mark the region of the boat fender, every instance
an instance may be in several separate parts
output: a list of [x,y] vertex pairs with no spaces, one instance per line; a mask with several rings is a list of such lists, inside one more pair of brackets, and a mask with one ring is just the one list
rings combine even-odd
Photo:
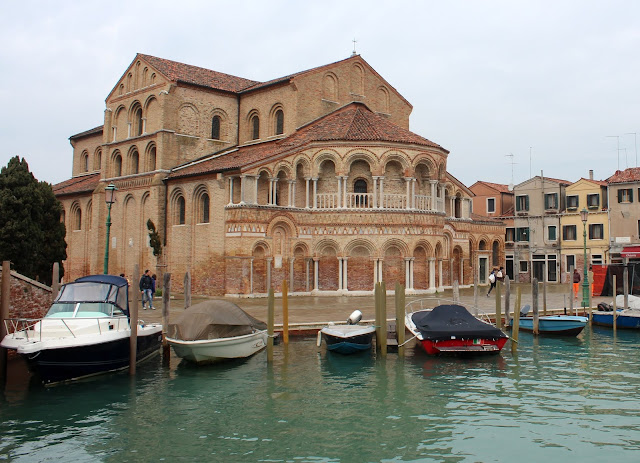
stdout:
[[597,308],[599,311],[603,311],[608,312],[613,311],[613,306],[604,302],[602,302],[598,304]]
[[321,346],[322,338],[322,332],[320,331],[318,331],[317,336],[317,347],[319,347]]
[[360,310],[355,310],[349,317],[347,320],[347,324],[350,325],[354,325],[358,323],[362,318],[362,314]]
[[520,316],[522,317],[526,317],[531,308],[530,305],[526,304],[528,305],[523,306],[520,312]]

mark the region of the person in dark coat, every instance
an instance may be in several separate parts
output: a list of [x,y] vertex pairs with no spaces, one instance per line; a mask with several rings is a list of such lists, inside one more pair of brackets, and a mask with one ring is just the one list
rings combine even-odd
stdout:
[[153,280],[149,274],[148,268],[144,273],[140,280],[139,286],[142,293],[142,306],[143,310],[146,310],[145,303],[148,301],[150,309],[155,310],[153,306],[153,290],[154,284]]

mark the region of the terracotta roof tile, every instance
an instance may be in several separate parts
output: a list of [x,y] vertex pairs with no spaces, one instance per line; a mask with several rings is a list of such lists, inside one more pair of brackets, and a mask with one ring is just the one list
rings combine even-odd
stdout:
[[93,192],[99,183],[100,177],[99,172],[75,177],[52,186],[55,196],[60,196],[83,193]]
[[512,193],[509,189],[508,185],[494,183],[483,181],[477,181],[477,183],[480,183],[490,187],[491,188],[502,193]]
[[628,168],[623,171],[617,170],[615,174],[608,178],[607,181],[609,183],[620,183],[635,182],[640,181],[640,167],[631,167],[633,168]]
[[260,82],[255,81],[218,72],[161,58],[142,54],[137,55],[143,59],[172,81],[179,81],[220,90],[237,93]]
[[312,142],[333,141],[367,141],[372,142],[379,141],[405,143],[425,146],[446,150],[437,144],[410,131],[393,124],[385,118],[374,113],[361,103],[351,103],[325,116],[302,127],[288,137],[273,141],[238,147],[201,158],[173,169],[170,178],[176,178],[244,167],[302,147]]

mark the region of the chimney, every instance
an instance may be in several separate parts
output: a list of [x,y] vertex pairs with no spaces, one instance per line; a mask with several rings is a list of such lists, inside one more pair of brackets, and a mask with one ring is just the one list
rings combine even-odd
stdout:
[[589,180],[593,180],[593,171],[591,168],[589,171]]

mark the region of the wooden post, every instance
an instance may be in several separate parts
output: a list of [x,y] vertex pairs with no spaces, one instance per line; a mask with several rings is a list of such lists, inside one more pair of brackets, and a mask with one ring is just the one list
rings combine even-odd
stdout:
[[[9,318],[10,296],[10,282],[11,280],[10,261],[2,261],[2,275],[0,287],[0,340],[4,339],[4,338],[7,333],[5,322],[5,320]],[[4,380],[7,376],[7,350],[0,346],[0,378]]]
[[289,342],[289,326],[288,303],[288,284],[286,280],[282,281],[282,293],[283,315],[283,342],[286,346]]
[[574,266],[570,266],[570,275],[568,279],[569,288],[570,300],[570,314],[577,315],[577,307],[576,309],[576,313],[574,313],[574,305],[573,307],[574,300],[575,294],[574,296],[573,285],[573,274]]
[[502,316],[501,287],[500,282],[496,279],[495,305],[496,309],[495,314],[496,322],[496,326],[498,329],[502,329]]
[[613,274],[613,303],[612,324],[614,331],[616,330],[617,326],[617,305],[616,301],[617,293],[617,276]]
[[626,258],[625,258],[624,262],[623,279],[623,295],[624,305],[623,309],[625,310],[629,308],[629,290],[628,279],[629,281],[628,274],[628,262]]
[[504,281],[505,279],[505,327],[508,327],[510,324],[510,280],[508,276],[505,276]]
[[163,363],[168,366],[170,363],[170,347],[166,339],[166,335],[168,328],[168,323],[170,307],[171,279],[171,273],[163,273],[163,305],[162,309],[163,329],[163,344],[162,348],[163,352]]
[[539,289],[538,280],[534,277],[532,284],[532,299],[533,321],[533,333],[538,336],[539,333],[539,306],[538,295]]
[[547,316],[547,282],[545,277],[542,282],[543,290],[543,316]]
[[184,276],[184,282],[183,280],[184,288],[184,308],[186,309],[191,306],[192,296],[191,298],[192,293],[191,280],[191,276],[189,271],[187,271]]
[[[589,291],[591,294],[591,289],[593,285],[593,272],[589,270],[588,274],[589,278]],[[588,310],[589,318],[590,320],[592,316],[592,297],[590,293],[589,300],[589,306]]]
[[452,289],[453,291],[453,301],[455,302],[459,302],[459,284],[458,280],[454,280]]
[[516,342],[512,342],[512,350],[516,350],[519,338],[519,325],[521,305],[521,288],[517,286],[516,295],[516,300],[514,309],[514,313],[512,333],[512,339]]
[[380,289],[381,285],[379,282],[374,285],[374,300],[375,316],[376,338],[376,352],[380,352],[381,344],[381,339],[382,323],[380,319],[380,307],[381,303],[380,298]]
[[[136,372],[137,346],[138,313],[139,309],[138,305],[140,292],[136,289],[132,291],[131,300],[131,304],[129,308],[130,338],[129,372],[130,376],[134,376]],[[139,281],[140,277],[139,263],[134,265],[133,281]]]
[[52,283],[51,287],[52,291],[52,301],[54,301],[58,295],[59,289],[60,278],[59,273],[59,264],[60,263],[56,262],[53,264],[52,277]]
[[273,362],[274,331],[275,308],[274,305],[274,292],[273,287],[269,287],[268,298],[267,331],[268,332],[267,349],[267,360],[269,364]]
[[474,271],[474,316],[478,317],[478,292],[479,290],[478,285],[479,281],[478,280],[478,276],[477,272]]
[[382,357],[386,357],[387,353],[387,333],[388,329],[387,320],[386,295],[386,285],[384,281],[382,281],[381,284],[380,296],[381,300],[380,307],[380,316],[382,324],[381,329],[381,353]]
[[402,345],[405,340],[405,287],[396,282],[395,300],[396,306],[396,328],[398,347],[398,355],[403,357],[404,353],[404,348]]

